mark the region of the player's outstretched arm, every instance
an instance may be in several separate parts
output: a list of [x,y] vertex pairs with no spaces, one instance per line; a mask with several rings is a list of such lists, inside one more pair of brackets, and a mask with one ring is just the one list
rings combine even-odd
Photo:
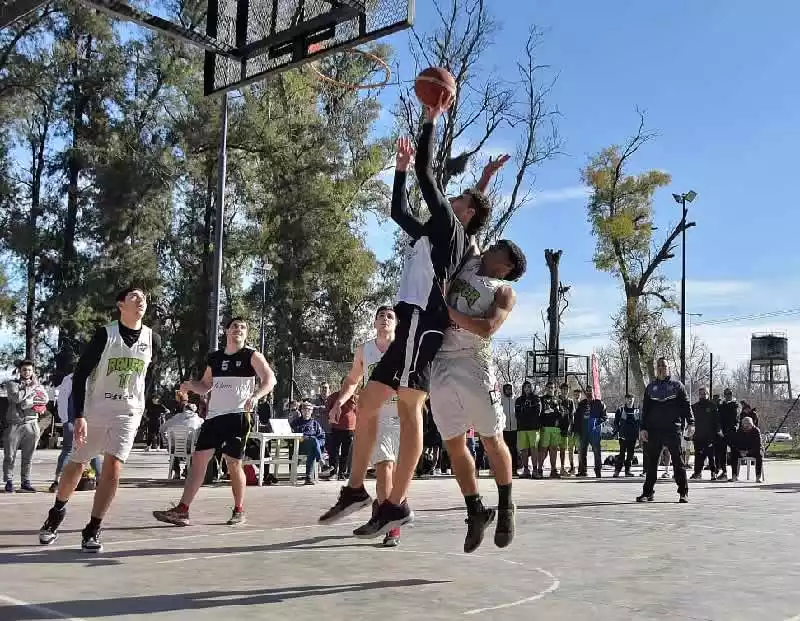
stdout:
[[489,161],[484,168],[481,177],[476,185],[477,190],[482,193],[486,193],[488,187],[492,179],[510,159],[510,155],[506,154],[501,154],[495,159],[490,157]]
[[329,413],[329,419],[334,423],[338,422],[341,412],[341,408],[355,393],[363,378],[363,345],[360,345],[356,350],[353,362],[347,376],[343,382],[336,400],[333,404]]
[[424,233],[424,225],[409,208],[406,185],[408,168],[413,160],[414,156],[414,149],[408,137],[401,137],[398,141],[396,163],[391,206],[391,218],[413,239],[419,239]]
[[451,307],[449,309],[450,318],[458,327],[485,338],[493,336],[500,328],[506,320],[514,306],[516,299],[513,289],[509,286],[503,286],[498,289],[495,294],[494,302],[486,317],[474,317],[463,313]]
[[[442,98],[437,106],[425,108],[425,120],[422,127],[415,164],[415,170],[420,190],[430,212],[432,225],[439,235],[445,236],[449,239],[451,233],[458,224],[449,201],[440,191],[433,172],[432,163],[435,122],[451,105],[452,99],[449,93],[443,93]],[[430,240],[435,243],[435,239]]]

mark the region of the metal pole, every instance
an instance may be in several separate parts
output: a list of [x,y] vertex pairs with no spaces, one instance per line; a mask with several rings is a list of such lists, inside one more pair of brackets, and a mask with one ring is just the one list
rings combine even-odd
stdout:
[[262,288],[261,311],[260,334],[260,350],[262,354],[264,354],[265,346],[265,317],[266,295],[266,268],[265,263],[262,266]]
[[625,359],[625,395],[629,394],[629,359],[627,356]]
[[682,199],[682,265],[681,288],[681,323],[680,346],[680,375],[681,381],[685,386],[686,378],[686,360],[685,356],[686,340],[686,222],[687,216],[686,199],[685,194]]
[[714,392],[713,386],[714,376],[713,365],[714,357],[713,353],[709,353],[709,396],[713,398]]
[[217,350],[220,341],[218,336],[221,312],[221,297],[223,258],[224,221],[224,208],[226,177],[228,118],[228,96],[225,92],[221,97],[220,122],[221,126],[218,167],[218,178],[216,202],[215,229],[215,245],[213,271],[214,279],[214,285],[212,293],[212,306],[209,335],[209,351]]

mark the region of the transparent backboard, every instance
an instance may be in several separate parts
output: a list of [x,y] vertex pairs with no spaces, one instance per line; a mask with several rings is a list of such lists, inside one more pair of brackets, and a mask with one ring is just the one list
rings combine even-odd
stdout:
[[205,62],[205,91],[207,95],[236,89],[264,78],[269,74],[293,68],[325,55],[374,40],[409,27],[413,24],[414,0],[210,0],[206,35],[224,45],[235,49],[231,56],[207,51]]

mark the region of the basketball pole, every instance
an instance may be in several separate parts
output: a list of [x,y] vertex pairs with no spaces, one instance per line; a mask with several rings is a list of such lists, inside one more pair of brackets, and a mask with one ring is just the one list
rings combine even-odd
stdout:
[[209,351],[215,351],[219,346],[219,331],[221,312],[221,293],[223,261],[224,219],[227,156],[228,110],[228,95],[225,91],[221,97],[220,122],[220,136],[215,224],[215,244],[213,270],[214,285],[213,283],[211,311],[209,319]]

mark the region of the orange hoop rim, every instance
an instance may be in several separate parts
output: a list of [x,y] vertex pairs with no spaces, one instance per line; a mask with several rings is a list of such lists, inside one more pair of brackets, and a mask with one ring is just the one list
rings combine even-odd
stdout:
[[[380,70],[384,72],[384,80],[379,82],[372,82],[364,84],[357,84],[342,82],[324,74],[318,69],[317,65],[318,61],[313,61],[307,65],[319,80],[347,90],[365,90],[385,87],[390,82],[392,75],[389,65],[382,59],[373,53],[357,48],[346,48],[338,52],[345,53],[356,54],[375,62],[378,66],[376,70]],[[310,52],[318,51],[322,47],[318,44],[314,44],[308,47]]]

